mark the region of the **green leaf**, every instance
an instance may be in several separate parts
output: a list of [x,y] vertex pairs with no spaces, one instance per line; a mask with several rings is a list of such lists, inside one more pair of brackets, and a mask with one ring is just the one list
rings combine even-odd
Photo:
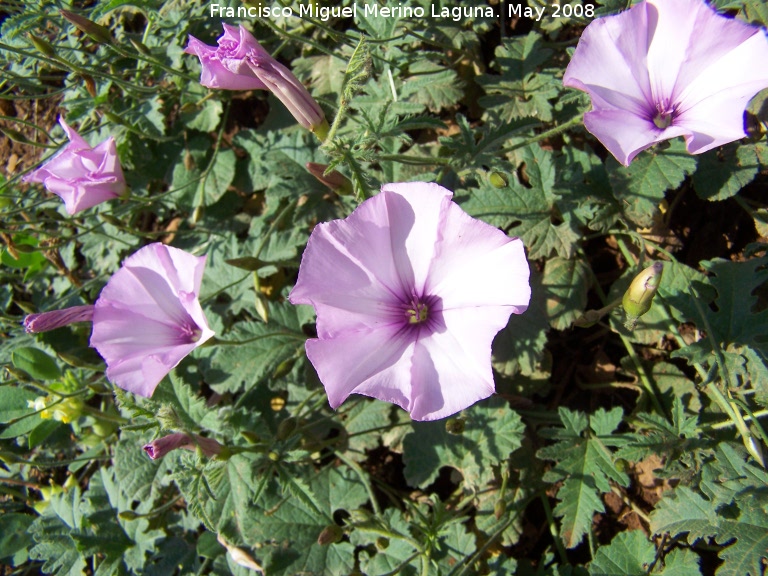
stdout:
[[218,150],[213,165],[207,175],[202,181],[205,204],[210,205],[216,203],[224,195],[235,176],[236,155],[232,149]]
[[[5,512],[0,518],[0,559],[10,559],[15,556],[13,564],[18,566],[26,560],[27,551],[34,543],[31,535],[28,530],[36,517],[30,515],[17,513]],[[15,562],[16,557],[22,562]]]
[[638,155],[628,167],[621,166],[612,156],[607,161],[609,177],[615,196],[627,218],[638,226],[650,227],[667,190],[676,189],[687,175],[692,173],[696,167],[696,159],[687,153],[681,140],[677,139],[670,142],[669,148],[660,152],[655,150],[645,151]]
[[345,413],[342,422],[348,438],[346,455],[359,462],[367,458],[366,450],[377,447],[380,441],[381,427],[385,426],[390,423],[390,414],[393,407],[388,403],[370,399],[362,399],[351,409]]
[[587,293],[591,278],[588,265],[581,260],[575,259],[568,260],[556,257],[546,261],[543,275],[542,284],[546,291],[546,306],[550,324],[554,329],[563,330],[569,327],[584,311],[587,301]]
[[610,545],[599,547],[593,561],[589,565],[589,576],[613,576],[617,575],[628,576],[646,576],[650,565],[655,559],[656,551],[654,546],[641,530],[626,532],[621,532],[611,541]]
[[493,368],[505,376],[513,376],[518,373],[529,376],[536,373],[543,355],[546,342],[546,333],[550,326],[546,306],[546,293],[542,284],[542,275],[533,269],[531,273],[530,283],[532,291],[531,302],[525,313],[519,315],[511,314],[507,327],[498,333],[493,343]]
[[446,421],[426,422],[413,422],[413,431],[403,439],[403,460],[405,464],[405,478],[410,486],[423,487],[435,480],[442,466],[452,466],[461,472],[467,486],[478,488],[485,486],[494,476],[490,464],[506,459],[510,452],[520,447],[524,426],[518,414],[508,408],[508,404],[497,397],[477,404],[465,411],[465,430],[459,434],[452,434],[446,431]]
[[674,537],[687,532],[690,543],[701,538],[714,537],[718,544],[725,545],[735,539],[733,543],[724,548],[719,555],[724,562],[717,572],[717,576],[758,576],[762,574],[763,559],[767,558],[768,544],[768,510],[754,503],[739,502],[740,514],[736,519],[719,515],[713,505],[688,487],[678,486],[673,495],[663,498],[651,515],[651,529],[655,535],[667,532]]
[[463,84],[454,70],[437,68],[418,76],[413,76],[407,79],[400,95],[403,99],[413,101],[425,105],[431,112],[438,112],[442,109],[455,105],[463,95]]
[[15,349],[11,356],[12,362],[15,367],[25,372],[36,379],[46,381],[61,378],[62,374],[54,358],[42,351],[35,348],[27,347],[23,347]]
[[5,424],[12,422],[0,430],[0,439],[13,438],[20,436],[29,432],[43,422],[39,414],[32,414],[36,411],[27,404],[35,400],[38,394],[13,385],[0,386],[0,424]]
[[590,417],[561,407],[558,412],[565,428],[551,428],[540,431],[542,436],[557,439],[557,443],[539,450],[536,457],[553,460],[557,463],[543,478],[548,482],[555,482],[566,478],[557,495],[559,503],[554,510],[555,515],[562,518],[561,537],[568,548],[576,547],[591,527],[593,514],[605,511],[599,494],[611,491],[610,480],[624,487],[629,484],[628,476],[615,468],[613,456],[609,448],[623,442],[622,438],[614,432],[622,418],[622,410],[618,407],[607,412],[601,408]]
[[548,100],[558,95],[559,86],[553,75],[542,71],[541,66],[552,56],[552,51],[544,47],[541,35],[536,32],[530,32],[527,36],[510,39],[504,38],[502,45],[495,49],[495,67],[501,71],[501,76],[485,74],[476,79],[488,95],[480,98],[481,105],[499,114],[502,119],[507,120],[524,117],[534,117],[546,121],[552,120],[552,107]]
[[285,304],[270,306],[270,319],[269,323],[259,322],[239,322],[225,338],[234,344],[219,347],[215,354],[203,362],[203,370],[206,380],[213,389],[220,393],[251,389],[264,377],[271,374],[280,363],[301,353],[306,337],[301,330],[301,322],[299,316],[299,309]]
[[701,576],[701,571],[699,566],[700,558],[698,555],[689,549],[675,549],[664,558],[664,567],[659,574],[661,576]]
[[736,195],[741,189],[752,181],[760,169],[760,163],[754,145],[739,145],[734,143],[706,153],[699,156],[698,165],[696,171],[693,175],[693,183],[695,191],[700,198],[712,201],[721,201]]

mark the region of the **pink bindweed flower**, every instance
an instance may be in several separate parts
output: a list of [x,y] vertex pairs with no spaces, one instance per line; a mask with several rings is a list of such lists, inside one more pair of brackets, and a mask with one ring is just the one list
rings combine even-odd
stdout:
[[150,458],[154,460],[161,458],[171,451],[180,448],[194,451],[199,447],[204,455],[210,458],[221,453],[223,447],[220,443],[211,438],[206,438],[195,434],[191,435],[184,433],[174,433],[169,435],[159,438],[144,446],[143,449]]
[[295,304],[311,304],[316,309],[318,338],[307,341],[305,350],[325,387],[331,407],[336,408],[353,392],[397,404],[411,413],[413,420],[433,420],[447,417],[494,393],[494,384],[491,366],[491,343],[497,332],[506,326],[510,315],[525,312],[530,299],[529,270],[522,241],[471,217],[450,199],[453,193],[435,184],[417,182],[384,185],[380,194],[362,203],[348,218],[319,224],[314,228],[301,262],[298,280],[288,299]]
[[298,123],[312,132],[327,131],[328,126],[321,108],[291,71],[274,59],[242,25],[236,27],[223,23],[224,33],[218,40],[218,47],[208,46],[191,35],[185,52],[199,57],[202,69],[200,82],[205,87],[232,90],[262,89],[271,91],[287,107]]
[[71,142],[41,167],[23,177],[24,182],[41,183],[51,192],[57,195],[64,201],[67,212],[71,215],[111,199],[119,197],[127,188],[117,153],[115,140],[111,137],[93,148],[60,117],[59,122]]
[[718,14],[702,0],[647,0],[620,14],[596,19],[584,31],[563,79],[563,85],[587,92],[592,99],[592,110],[584,115],[584,125],[622,164],[628,165],[638,153],[661,141],[684,135],[689,153],[697,154],[744,137],[744,110],[750,99],[768,84],[768,41],[763,30]]
[[121,268],[111,278],[95,303],[92,333],[90,343],[107,362],[107,378],[118,386],[145,397],[150,397],[161,380],[189,353],[213,336],[198,300],[199,291],[206,259],[160,243],[153,243],[141,249],[125,260]]
[[104,359],[107,365],[106,375],[111,382],[124,389],[149,398],[161,380],[187,355],[214,335],[209,328],[198,299],[199,291],[206,259],[159,243],[153,243],[141,249],[125,260],[121,268],[110,279],[93,306],[79,306],[27,316],[23,322],[27,332],[36,333],[55,329],[74,322],[92,321],[90,344]]

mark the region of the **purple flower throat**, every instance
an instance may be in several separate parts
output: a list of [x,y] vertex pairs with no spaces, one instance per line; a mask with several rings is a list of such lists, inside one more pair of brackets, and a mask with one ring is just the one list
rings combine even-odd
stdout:
[[655,110],[652,110],[652,120],[656,127],[662,130],[673,124],[674,120],[678,113],[677,104],[671,104],[668,99],[659,99],[655,105]]

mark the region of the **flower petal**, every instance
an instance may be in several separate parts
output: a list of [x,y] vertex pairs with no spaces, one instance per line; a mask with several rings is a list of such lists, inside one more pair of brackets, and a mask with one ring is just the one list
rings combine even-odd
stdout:
[[584,30],[563,78],[563,85],[588,92],[592,98],[593,110],[620,108],[642,116],[650,111],[652,101],[646,57],[648,49],[648,16],[645,6],[641,4],[618,15],[596,19]]
[[326,390],[331,407],[336,408],[353,392],[396,404],[407,410],[410,408],[410,361],[413,351],[413,339],[411,331],[402,331],[397,327],[385,327],[365,332],[348,332],[333,338],[308,340],[306,344],[307,356],[315,368]]
[[214,89],[237,90],[266,89],[263,83],[251,74],[239,74],[231,71],[219,58],[217,54],[217,48],[209,46],[200,41],[192,36],[189,36],[188,45],[184,52],[198,56],[201,64],[201,77],[200,82],[203,86]]
[[686,134],[686,130],[680,127],[672,125],[663,130],[656,127],[652,121],[641,118],[629,112],[618,110],[589,111],[584,117],[584,124],[588,131],[597,137],[600,141],[618,161],[627,167],[638,153],[661,141]]
[[418,340],[414,349],[411,379],[413,383],[410,412],[413,420],[435,420],[449,416],[493,394],[495,389],[491,365],[491,344],[497,332],[506,326],[512,309],[508,307],[487,307],[444,311],[442,315],[443,328],[433,331],[430,335]]
[[511,238],[495,227],[471,217],[456,204],[450,203],[446,208],[433,259],[430,266],[425,292],[442,299],[442,310],[467,307],[486,306],[514,306],[517,314],[527,309],[531,294],[529,282],[530,271],[522,241],[517,238]]

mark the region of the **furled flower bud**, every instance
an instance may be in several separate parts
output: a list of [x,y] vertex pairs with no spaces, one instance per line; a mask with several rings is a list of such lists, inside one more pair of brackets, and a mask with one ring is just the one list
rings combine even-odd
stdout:
[[171,451],[180,448],[194,451],[199,447],[203,454],[209,458],[217,455],[222,452],[223,446],[215,440],[210,438],[206,438],[195,434],[191,435],[184,433],[175,433],[157,439],[142,447],[149,457],[153,460],[161,458]]
[[77,28],[86,34],[95,41],[100,43],[113,44],[113,39],[109,29],[94,22],[82,16],[66,10],[59,10],[60,14]]
[[661,281],[663,270],[663,264],[660,262],[656,262],[644,270],[634,278],[628,289],[625,293],[622,300],[622,305],[627,315],[625,325],[628,330],[633,330],[639,318],[650,310],[653,300]]
[[31,333],[39,333],[52,330],[77,322],[92,322],[94,305],[82,305],[46,312],[33,314],[26,316],[23,322],[26,332]]

